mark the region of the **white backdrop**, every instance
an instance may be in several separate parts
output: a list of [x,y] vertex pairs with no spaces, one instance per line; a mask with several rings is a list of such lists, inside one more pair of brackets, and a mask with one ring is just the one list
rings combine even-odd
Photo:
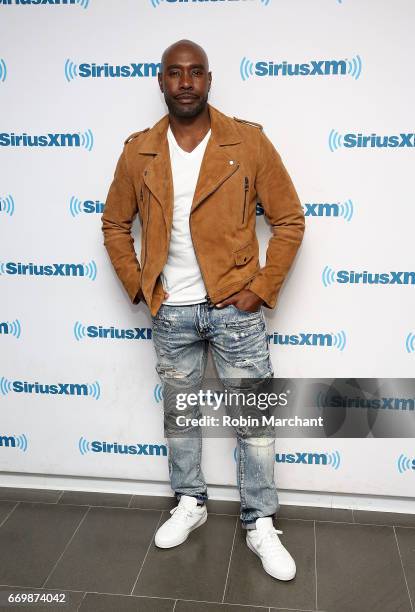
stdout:
[[[166,111],[153,70],[166,46],[183,37],[194,39],[207,50],[213,75],[210,102],[225,113],[261,123],[283,158],[305,208],[307,226],[304,241],[274,311],[265,310],[275,375],[286,377],[413,377],[415,358],[414,286],[412,276],[392,273],[415,271],[413,247],[414,91],[413,73],[415,4],[410,0],[207,0],[203,1],[141,0],[82,0],[71,2],[0,0],[0,293],[0,408],[1,412],[0,453],[1,471],[118,478],[162,482],[169,479],[150,318],[145,305],[133,306],[116,278],[103,245],[100,215],[124,139],[132,132],[153,125]],[[321,453],[318,463],[276,462],[277,484],[287,489],[412,497],[415,474],[414,439],[277,439],[278,457],[298,452]],[[235,484],[234,439],[207,439],[204,444],[204,472],[210,484]],[[116,66],[137,64],[134,77],[91,77],[91,64]],[[318,336],[312,345],[281,344],[282,338],[303,333],[332,335],[322,346]],[[353,271],[390,274],[374,284],[339,282]],[[98,328],[138,329],[137,338],[96,337]],[[270,233],[262,215],[257,216],[262,258]],[[364,146],[353,146],[359,135],[378,135]],[[271,63],[282,64],[275,75],[262,75]],[[140,252],[139,222],[135,221],[136,251]],[[114,452],[129,446],[128,454]],[[36,270],[17,265],[37,265]]]

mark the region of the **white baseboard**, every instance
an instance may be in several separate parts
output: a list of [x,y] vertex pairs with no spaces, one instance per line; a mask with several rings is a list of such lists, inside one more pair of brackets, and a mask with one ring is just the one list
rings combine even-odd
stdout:
[[[9,473],[2,472],[0,476],[0,486],[6,487],[87,491],[95,492],[163,496],[172,496],[172,491],[168,482],[140,481],[44,475]],[[307,506],[406,513],[415,515],[415,498],[405,498],[337,493],[316,491],[302,491],[278,489],[280,504]],[[209,485],[209,498],[214,500],[240,501],[237,487]]]

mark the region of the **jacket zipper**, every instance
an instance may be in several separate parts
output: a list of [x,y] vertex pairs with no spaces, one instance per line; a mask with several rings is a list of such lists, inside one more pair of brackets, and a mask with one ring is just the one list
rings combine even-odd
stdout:
[[244,203],[243,212],[242,225],[246,224],[245,223],[246,210],[247,200],[247,195],[249,188],[249,180],[247,176],[245,176],[244,181]]
[[[227,176],[211,191],[204,196],[203,199],[204,200],[214,193],[227,179],[231,177],[234,172],[240,167],[238,163],[234,168],[231,173]],[[205,287],[207,287],[205,278],[203,274],[199,259],[195,248],[195,244],[193,241],[193,237],[191,220],[189,218],[190,236],[192,237],[193,249],[196,256],[197,262],[199,265],[199,270],[205,284]],[[205,297],[208,303],[208,306],[215,306],[210,298],[209,293],[206,293]]]
[[[197,260],[199,265],[200,272],[206,288],[207,286],[206,281],[204,277],[196,249],[194,244],[191,224],[191,220],[189,217],[189,226],[193,245],[193,249]],[[217,189],[239,168],[239,164],[238,163],[230,174],[224,178],[216,188],[204,196],[203,200],[210,196]],[[206,293],[205,298],[208,302],[208,306],[213,307],[214,305],[210,298],[209,293]]]
[[[147,236],[149,223],[150,211],[150,189],[148,192],[148,203],[147,218],[145,228],[145,247],[144,260],[141,271],[141,277],[143,277],[143,273],[145,265],[147,261],[147,244],[148,238]],[[143,200],[142,194],[141,190],[140,199]]]

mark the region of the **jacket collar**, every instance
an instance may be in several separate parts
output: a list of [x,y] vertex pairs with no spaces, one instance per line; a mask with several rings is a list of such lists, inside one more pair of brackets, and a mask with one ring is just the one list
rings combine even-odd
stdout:
[[[238,144],[242,141],[241,135],[235,126],[233,120],[208,103],[208,107],[211,121],[211,137],[218,146]],[[145,154],[156,154],[161,152],[163,148],[164,140],[167,139],[167,131],[169,124],[169,115],[165,114],[150,130],[144,134],[139,143],[138,152]]]

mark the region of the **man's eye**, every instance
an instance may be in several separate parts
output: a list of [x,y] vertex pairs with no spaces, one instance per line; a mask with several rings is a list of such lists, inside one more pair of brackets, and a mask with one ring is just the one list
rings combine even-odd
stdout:
[[193,73],[194,74],[198,76],[202,74],[202,71],[200,70],[194,70]]
[[170,76],[177,76],[179,73],[177,70],[175,71],[170,71]]

